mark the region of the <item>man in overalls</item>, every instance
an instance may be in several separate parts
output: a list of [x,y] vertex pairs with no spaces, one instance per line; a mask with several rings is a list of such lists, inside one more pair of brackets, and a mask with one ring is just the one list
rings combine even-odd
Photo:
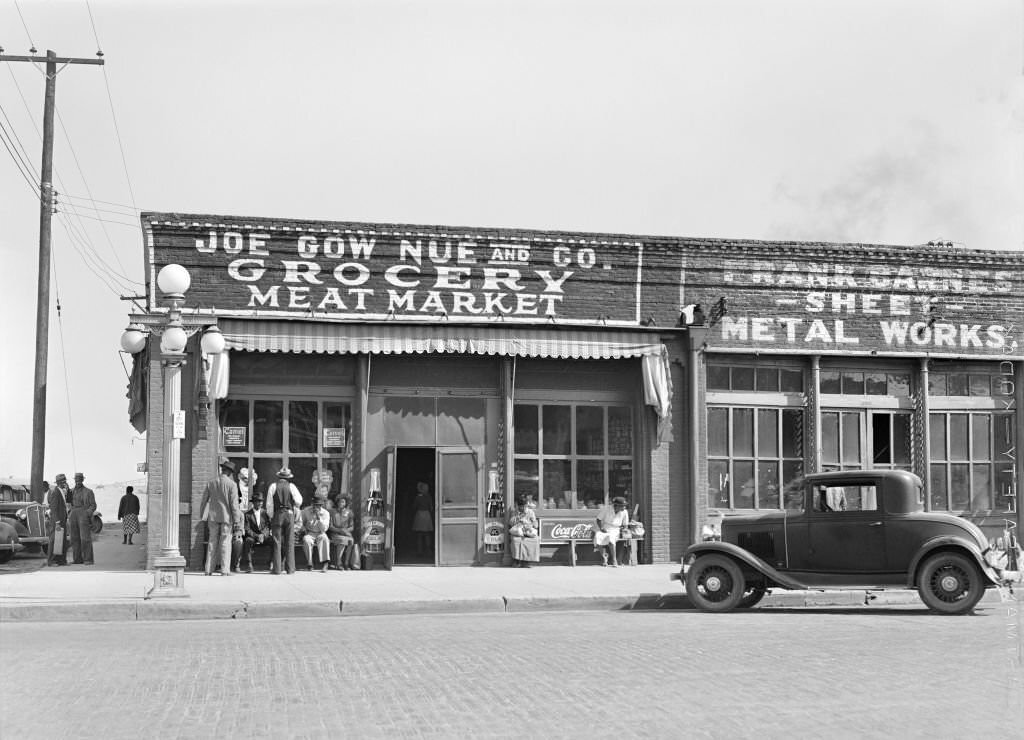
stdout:
[[90,488],[84,486],[84,473],[75,473],[75,486],[72,490],[72,504],[68,519],[68,526],[75,564],[93,565],[94,561],[91,526],[93,515],[96,509],[96,503],[94,493]]
[[271,485],[267,493],[267,512],[271,522],[274,551],[271,573],[282,574],[282,547],[284,551],[284,563],[286,572],[292,575],[295,571],[295,514],[302,505],[302,497],[296,486],[291,483],[294,476],[288,468],[282,468],[277,474],[277,482]]

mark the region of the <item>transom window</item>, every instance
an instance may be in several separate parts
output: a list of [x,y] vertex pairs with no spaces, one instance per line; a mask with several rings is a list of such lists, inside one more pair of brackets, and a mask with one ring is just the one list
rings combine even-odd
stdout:
[[863,395],[872,395],[906,397],[911,396],[911,374],[907,372],[896,372],[845,370],[822,370],[820,374],[820,392],[824,394]]
[[803,371],[799,368],[771,367],[736,365],[709,364],[707,368],[707,389],[713,391],[745,391],[799,393],[803,391]]
[[1012,376],[989,373],[945,372],[933,372],[928,373],[929,396],[946,396],[1003,397],[1012,395],[1013,389]]
[[514,409],[515,494],[532,497],[540,509],[598,509],[615,496],[629,497],[633,490],[633,420],[631,407],[599,404],[578,404],[516,403]]

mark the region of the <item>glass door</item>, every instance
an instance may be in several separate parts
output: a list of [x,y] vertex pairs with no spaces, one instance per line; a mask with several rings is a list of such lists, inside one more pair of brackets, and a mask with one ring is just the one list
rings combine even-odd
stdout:
[[825,411],[821,414],[822,424],[822,469],[828,470],[871,469],[897,469],[910,470],[912,457],[911,440],[911,426],[912,414],[908,411],[888,411],[858,410],[854,411]]
[[481,544],[480,527],[482,492],[481,449],[469,447],[438,447],[437,452],[437,512],[438,520],[437,549],[439,565],[470,565],[476,562]]

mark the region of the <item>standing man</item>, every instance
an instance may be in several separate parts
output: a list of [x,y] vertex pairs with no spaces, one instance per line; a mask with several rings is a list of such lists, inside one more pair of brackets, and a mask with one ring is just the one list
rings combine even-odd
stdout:
[[294,541],[295,534],[294,527],[298,518],[297,513],[302,503],[302,497],[296,486],[291,482],[294,477],[289,468],[283,468],[277,472],[277,481],[268,489],[267,513],[270,518],[274,547],[274,556],[271,572],[275,574],[282,574],[282,547],[284,551],[284,564],[288,574],[293,574],[295,570]]
[[65,474],[61,473],[56,476],[55,481],[54,490],[64,497],[65,503],[65,511],[69,511],[72,503],[71,492]]
[[224,458],[220,463],[220,475],[208,483],[202,498],[200,508],[202,519],[207,522],[208,546],[205,564],[205,575],[212,575],[215,553],[218,553],[220,571],[223,576],[230,575],[231,548],[233,526],[241,520],[238,502],[239,494],[237,484],[231,476],[235,471],[235,465],[230,461]]
[[139,517],[140,509],[140,499],[135,495],[133,486],[126,486],[126,492],[122,497],[119,504],[118,517],[123,523],[123,544],[133,545],[132,536],[140,531]]
[[72,504],[68,519],[70,532],[71,546],[74,551],[74,564],[94,565],[91,524],[96,507],[94,492],[84,485],[84,474],[79,472],[74,475],[75,485],[71,492]]
[[329,539],[327,533],[331,521],[330,516],[324,507],[327,499],[324,495],[317,493],[314,497],[311,507],[302,511],[301,516],[302,528],[304,532],[302,539],[307,564],[306,571],[312,570],[313,558],[313,549],[315,545],[321,564],[321,572],[327,572],[329,565]]
[[[67,565],[67,522],[68,514],[66,502],[63,492],[60,488],[56,486],[48,492],[47,503],[49,507],[49,517],[47,521],[47,529],[49,540],[47,565]],[[66,487],[66,477],[61,474],[56,477],[58,482],[63,481]]]

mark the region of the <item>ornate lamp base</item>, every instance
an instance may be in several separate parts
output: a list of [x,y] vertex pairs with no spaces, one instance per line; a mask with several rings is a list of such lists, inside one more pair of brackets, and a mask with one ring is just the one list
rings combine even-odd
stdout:
[[184,588],[184,577],[185,559],[181,555],[173,557],[158,557],[154,559],[154,585],[145,595],[145,599],[160,598],[181,598],[189,596]]

